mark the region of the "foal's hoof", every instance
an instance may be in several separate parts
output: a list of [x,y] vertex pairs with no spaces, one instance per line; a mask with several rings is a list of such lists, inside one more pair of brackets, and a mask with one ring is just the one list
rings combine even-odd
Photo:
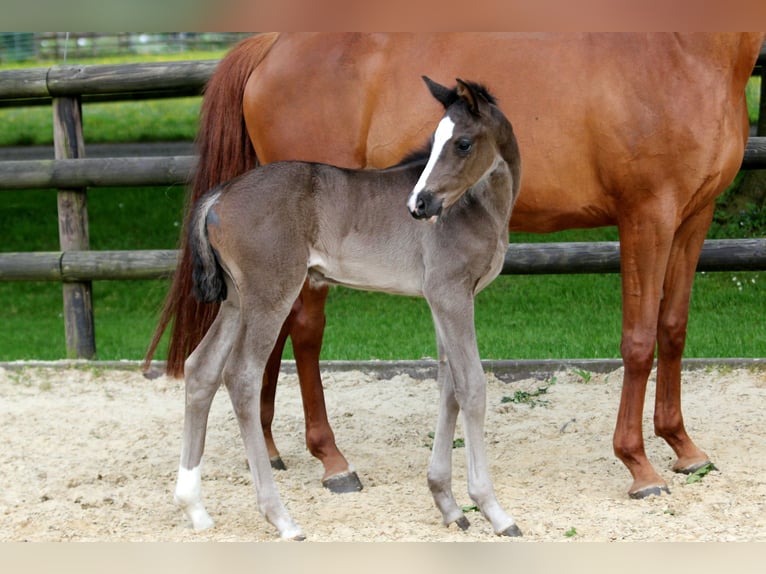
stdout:
[[277,456],[270,458],[270,462],[272,469],[277,470],[287,470],[286,466],[281,458],[278,454]]
[[646,498],[650,496],[660,496],[663,492],[670,495],[670,489],[666,486],[657,486],[655,485],[642,488],[634,492],[629,492],[629,497],[632,499],[642,499]]
[[332,492],[338,494],[361,491],[363,488],[362,484],[356,472],[353,471],[348,472],[336,475],[323,480],[322,485]]
[[455,521],[455,524],[463,531],[467,531],[470,526],[470,522],[465,515],[463,515]]
[[517,537],[523,537],[522,533],[518,525],[514,524],[501,532],[497,533],[498,536]]

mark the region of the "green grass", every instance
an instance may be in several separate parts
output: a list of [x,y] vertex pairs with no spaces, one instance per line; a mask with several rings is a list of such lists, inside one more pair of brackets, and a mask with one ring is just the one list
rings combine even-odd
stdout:
[[[618,274],[598,275],[538,276],[501,276],[478,296],[476,306],[477,333],[482,357],[495,359],[590,358],[619,357],[620,283]],[[419,299],[333,288],[328,301],[323,359],[414,359],[436,356],[433,329],[426,302]],[[687,357],[763,357],[766,353],[766,326],[758,318],[766,295],[766,283],[758,273],[711,273],[698,275],[693,296]],[[178,238],[183,189],[94,189],[88,194],[92,249],[137,249],[174,248]],[[167,285],[164,281],[93,282],[98,359],[141,359],[152,334]],[[0,360],[35,359],[57,359],[65,357],[61,289],[58,283],[0,283],[0,298],[5,302],[4,327],[0,332]],[[0,218],[7,223],[4,251],[57,250],[57,228],[55,191],[4,192],[0,205]],[[516,240],[614,240],[613,228],[588,231],[575,231],[547,236],[518,236]]]
[[[91,248],[95,250],[128,249],[162,249],[175,247],[179,233],[184,189],[180,187],[165,188],[100,188],[89,190],[88,207]],[[135,359],[143,356],[154,328],[167,286],[165,281],[99,281],[93,283],[93,295],[98,359]],[[6,302],[3,327],[0,331],[0,360],[65,358],[65,351],[61,285],[54,282],[0,282],[0,300]],[[15,192],[4,192],[0,201],[0,216],[7,236],[2,251],[40,251],[59,250],[55,190],[32,190]]]
[[748,108],[748,114],[751,124],[756,124],[758,120],[759,110],[759,101],[761,90],[761,86],[762,76],[754,76],[750,78],[746,87],[746,93]]
[[[160,141],[181,141],[194,139],[197,127],[197,117],[201,101],[201,97],[186,97],[154,100],[99,103],[87,103],[83,105],[83,131],[86,143]],[[53,145],[51,106],[30,106],[15,108],[0,108],[0,145]],[[216,59],[222,58],[224,51],[210,52],[187,52],[179,54],[149,55],[140,57],[140,62]],[[87,64],[116,64],[137,62],[137,56],[116,56],[97,60],[79,59],[68,63]],[[21,63],[8,63],[0,66],[0,70],[33,67],[47,67],[59,62],[39,62],[33,65]]]
[[[620,326],[620,279],[618,274],[601,275],[533,276],[501,276],[478,296],[476,307],[477,334],[482,357],[497,359],[590,358],[619,357]],[[423,300],[333,288],[329,298],[323,359],[413,359],[436,356],[433,329],[427,305]],[[760,319],[766,294],[766,280],[757,273],[714,273],[698,275],[693,294],[686,357],[766,357],[766,324]],[[90,189],[88,206],[92,249],[164,249],[176,247],[181,216],[183,189],[177,188]],[[0,334],[0,360],[65,358],[61,286],[57,283],[0,283],[0,298],[5,306]],[[98,359],[141,359],[152,334],[167,286],[165,281],[104,282],[93,284]],[[84,105],[85,143],[101,142],[191,139],[194,134],[200,98],[151,101]],[[3,231],[3,252],[58,250],[56,195],[54,190],[4,191],[0,197],[0,219]],[[27,143],[51,143],[50,108],[23,109],[0,109],[0,145]],[[712,237],[762,236],[766,223],[748,213],[718,219]],[[617,239],[614,228],[535,236],[512,236],[513,241],[581,241]],[[752,81],[749,90],[757,94],[760,85]],[[206,53],[200,58],[221,57]]]
[[[621,318],[620,278],[616,273],[572,276],[501,276],[478,296],[476,306],[476,325],[480,351],[484,359],[618,358]],[[360,293],[338,287],[331,292],[327,308],[328,321],[323,354],[324,359],[413,359],[436,356],[433,329],[427,306],[423,300],[398,298],[376,293]],[[766,281],[757,273],[712,273],[698,275],[693,294],[686,357],[766,357],[766,329],[761,321],[753,319],[755,313],[759,313],[766,295]]]
[[[87,151],[87,144],[119,141],[132,142],[163,141],[188,141],[194,139],[197,128],[196,120],[201,102],[201,97],[186,97],[146,101],[91,103],[83,104],[83,130]],[[0,145],[53,145],[52,114],[49,106],[14,108],[0,109]]]

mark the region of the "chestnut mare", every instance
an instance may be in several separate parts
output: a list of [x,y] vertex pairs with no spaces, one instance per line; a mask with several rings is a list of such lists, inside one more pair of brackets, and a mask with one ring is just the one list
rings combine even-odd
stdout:
[[465,429],[469,495],[498,535],[519,536],[522,532],[496,500],[484,447],[485,381],[474,330],[474,296],[500,273],[508,246],[508,227],[521,176],[519,149],[510,123],[496,105],[494,98],[480,85],[460,80],[454,91],[424,78],[434,98],[446,108],[437,129],[428,161],[415,160],[384,170],[350,170],[319,163],[288,161],[261,166],[207,193],[196,204],[189,230],[195,296],[205,303],[222,302],[210,330],[185,362],[186,404],[183,445],[175,497],[197,530],[213,526],[202,502],[200,467],[209,408],[221,382],[227,387],[240,428],[257,494],[258,508],[283,538],[303,539],[302,530],[291,518],[277,491],[260,420],[260,399],[263,374],[282,327],[305,281],[425,297],[432,312],[439,352],[440,404],[427,482],[446,525],[456,522],[463,530],[470,525],[452,493],[452,445],[459,412]]
[[[744,89],[765,36],[759,34],[454,34],[263,34],[244,41],[223,59],[205,91],[199,135],[199,168],[189,197],[192,202],[207,190],[257,164],[283,160],[306,160],[356,168],[384,167],[395,163],[433,132],[438,104],[418,85],[422,72],[442,82],[458,76],[493,79],[493,90],[508,117],[512,117],[525,165],[525,180],[510,223],[510,231],[547,232],[569,228],[617,225],[621,244],[623,320],[620,349],[624,365],[622,393],[613,440],[614,452],[633,475],[629,495],[637,498],[669,489],[645,455],[642,420],[647,381],[657,353],[654,432],[666,440],[677,456],[673,471],[691,472],[708,462],[708,456],[693,443],[684,427],[681,405],[681,359],[685,343],[690,294],[697,261],[714,209],[714,200],[737,174],[748,135]],[[267,369],[262,400],[264,430],[274,461],[279,461],[270,430],[280,357],[287,335],[291,336],[303,396],[308,447],[325,465],[324,481],[338,476],[355,478],[336,446],[326,415],[318,362],[323,330],[326,290],[305,286],[286,322]],[[188,251],[182,244],[183,254],[147,358],[147,365],[165,328],[173,321],[167,371],[180,377],[184,360],[210,326],[216,307],[197,304],[191,296],[191,265]],[[342,480],[340,490],[359,488],[358,482]]]

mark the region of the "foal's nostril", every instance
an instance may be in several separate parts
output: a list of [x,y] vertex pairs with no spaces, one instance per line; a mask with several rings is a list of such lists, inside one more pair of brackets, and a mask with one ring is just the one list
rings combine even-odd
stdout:
[[412,216],[417,219],[423,219],[428,217],[427,213],[429,209],[430,203],[431,198],[429,192],[420,192],[415,199],[414,206],[411,211]]
[[441,211],[441,202],[437,200],[433,193],[434,192],[424,190],[419,193],[415,199],[414,206],[411,210],[411,215],[417,219],[427,219],[439,214]]

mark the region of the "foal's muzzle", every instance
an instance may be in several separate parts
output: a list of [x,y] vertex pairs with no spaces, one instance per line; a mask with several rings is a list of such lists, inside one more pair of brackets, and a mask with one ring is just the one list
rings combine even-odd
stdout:
[[411,215],[417,219],[428,219],[432,217],[440,215],[443,207],[443,202],[439,199],[430,191],[421,191],[415,199],[414,208],[411,208]]

